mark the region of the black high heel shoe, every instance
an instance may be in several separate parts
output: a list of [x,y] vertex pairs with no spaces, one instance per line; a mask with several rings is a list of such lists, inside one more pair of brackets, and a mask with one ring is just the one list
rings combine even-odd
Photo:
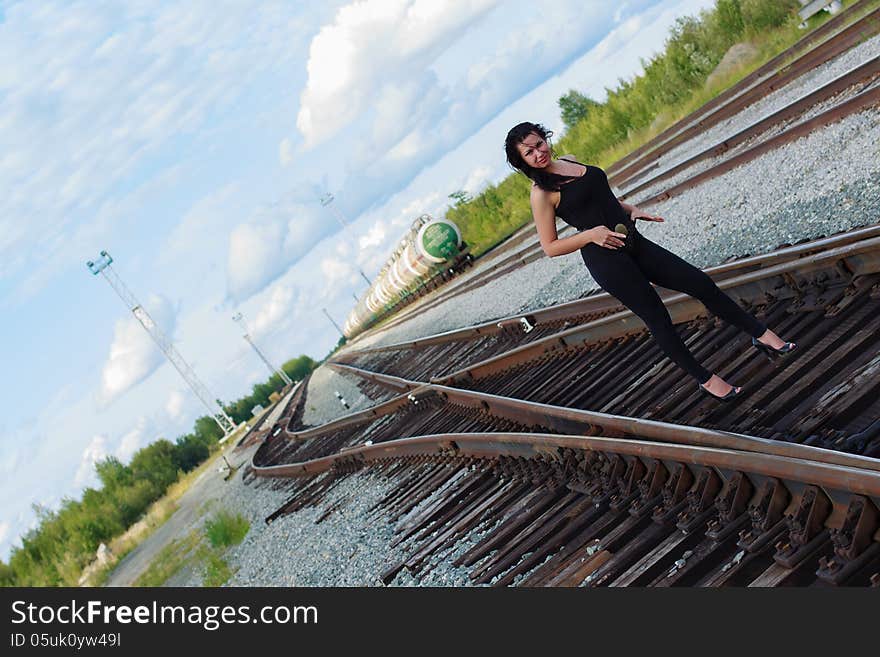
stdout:
[[730,402],[744,392],[742,387],[732,386],[730,391],[724,396],[720,397],[711,392],[702,385],[698,383],[699,390],[704,394],[718,401],[725,402]]
[[797,344],[792,342],[786,342],[784,346],[778,349],[775,349],[758,341],[756,338],[752,338],[752,345],[767,356],[767,357],[771,362],[776,358],[786,355],[792,352],[797,348]]

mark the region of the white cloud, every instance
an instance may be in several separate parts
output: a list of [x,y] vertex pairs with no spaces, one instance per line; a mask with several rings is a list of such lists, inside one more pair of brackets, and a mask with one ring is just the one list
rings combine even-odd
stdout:
[[355,279],[357,275],[355,269],[349,259],[342,259],[330,256],[322,259],[320,265],[322,276],[321,280],[326,287],[333,288],[343,284],[350,285]]
[[344,185],[350,202],[359,207],[372,207],[385,203],[390,193],[407,185],[425,168],[469,138],[500,113],[585,52],[614,26],[607,3],[598,1],[558,0],[548,12],[540,4],[518,0],[472,3],[365,0],[344,6],[312,40],[308,68],[309,78],[301,97],[297,126],[304,139],[304,151],[336,136],[346,145],[348,179]]
[[183,393],[177,389],[173,389],[169,395],[165,405],[165,410],[168,416],[173,420],[178,420],[182,418],[183,407],[185,399]]
[[8,536],[11,525],[9,521],[0,522],[0,545],[4,544]]
[[322,238],[337,230],[337,223],[331,219],[330,213],[316,202],[310,206],[291,201],[260,209],[247,221],[235,227],[230,236],[227,263],[227,287],[229,296],[236,301],[243,301],[258,292],[306,254]]
[[114,455],[121,461],[125,463],[129,462],[135,452],[152,441],[148,435],[153,426],[142,415],[134,428],[123,435],[114,451]]
[[227,276],[229,292],[234,299],[245,299],[283,271],[283,246],[285,225],[277,220],[270,223],[256,224],[241,224],[234,229],[230,237],[227,265]]
[[360,236],[358,240],[358,245],[361,250],[366,250],[379,245],[383,242],[386,236],[387,229],[384,221],[378,219],[365,235]]
[[[126,391],[147,377],[163,362],[164,356],[145,329],[133,315],[117,321],[114,331],[114,338],[110,348],[108,357],[102,369],[102,382],[98,400],[101,405],[108,405]],[[175,314],[168,300],[158,295],[152,295],[144,306],[159,329],[170,339],[173,335],[175,320]]]
[[101,433],[93,437],[91,441],[81,454],[79,466],[74,478],[74,485],[78,487],[83,487],[95,483],[97,479],[94,466],[99,461],[107,456],[107,437]]
[[369,107],[375,106],[388,120],[406,120],[407,107],[411,113],[422,82],[432,78],[424,73],[433,60],[450,46],[468,25],[493,8],[496,0],[360,0],[339,9],[332,24],[324,26],[312,41],[307,67],[309,78],[301,97],[297,126],[305,139],[305,146],[309,148],[333,136]]
[[159,255],[162,263],[174,266],[181,257],[189,258],[206,248],[206,241],[215,235],[220,227],[228,221],[229,208],[240,191],[239,183],[234,182],[224,186],[195,203],[170,233]]
[[257,313],[253,322],[248,326],[255,339],[274,329],[279,328],[278,323],[284,326],[288,323],[282,320],[288,319],[294,302],[295,291],[293,287],[282,284],[277,284],[272,289],[269,299]]

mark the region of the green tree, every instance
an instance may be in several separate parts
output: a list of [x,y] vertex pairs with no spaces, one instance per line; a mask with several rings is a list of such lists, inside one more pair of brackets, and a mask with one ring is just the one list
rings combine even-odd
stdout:
[[166,439],[160,439],[141,449],[133,457],[130,464],[134,479],[149,482],[157,497],[163,493],[168,486],[178,479],[178,472],[174,457],[174,445]]
[[208,443],[192,434],[187,434],[178,438],[175,443],[174,456],[174,461],[177,468],[184,472],[188,472],[192,470],[202,462],[207,459],[210,454],[210,448]]
[[11,587],[16,585],[16,580],[15,573],[11,566],[0,560],[0,587]]
[[95,463],[95,467],[96,473],[103,487],[107,491],[112,491],[130,485],[132,481],[132,474],[131,469],[114,456],[109,456]]
[[292,380],[296,381],[301,380],[318,366],[318,363],[305,354],[284,363],[281,368]]
[[715,11],[715,20],[717,21],[718,27],[728,38],[734,39],[740,35],[744,30],[745,26],[741,9],[740,0],[717,0]]
[[561,118],[567,129],[571,129],[575,125],[589,115],[590,111],[600,104],[576,90],[571,89],[568,93],[559,98],[558,105],[561,111]]
[[210,416],[201,416],[195,421],[194,434],[200,441],[209,446],[216,445],[223,436],[223,432],[218,425],[214,418]]
[[795,16],[795,9],[799,6],[797,0],[741,0],[741,10],[745,26],[756,32],[760,32],[772,28],[780,26]]

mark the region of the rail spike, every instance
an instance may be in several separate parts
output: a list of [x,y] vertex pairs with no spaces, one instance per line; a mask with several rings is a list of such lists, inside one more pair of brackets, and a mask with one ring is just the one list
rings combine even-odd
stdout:
[[694,477],[690,469],[681,463],[676,463],[673,467],[661,490],[661,504],[654,508],[652,519],[655,523],[662,524],[670,522],[682,509],[687,502],[687,494],[694,481]]
[[718,516],[709,522],[707,536],[716,541],[721,541],[732,533],[737,530],[749,520],[746,511],[748,502],[752,494],[753,488],[751,481],[744,473],[738,471],[726,480],[722,489],[715,501],[715,506],[718,511]]
[[812,555],[819,546],[828,539],[828,531],[825,527],[825,521],[831,512],[832,504],[823,491],[816,486],[808,485],[802,491],[789,505],[785,517],[788,530],[788,541],[782,540],[776,544],[777,551],[774,555],[774,560],[784,567],[793,568]]
[[777,478],[768,478],[762,482],[757,493],[748,507],[748,514],[751,521],[751,527],[740,532],[737,546],[751,553],[757,552],[777,538],[786,529],[785,520],[783,515],[791,497],[788,490]]
[[677,527],[686,533],[690,533],[701,527],[711,514],[716,513],[713,501],[721,486],[720,478],[714,470],[707,468],[701,468],[694,484],[687,494],[687,506],[678,516]]
[[[867,561],[880,553],[880,544],[873,539],[880,523],[880,513],[875,505],[866,497],[859,495],[853,495],[850,500],[840,527],[831,527],[830,534],[833,547],[833,556],[829,559],[824,556],[820,558],[820,567],[816,574],[820,579],[835,584],[840,584]],[[832,525],[836,523],[833,517],[828,522]]]
[[660,460],[652,459],[645,474],[638,482],[639,497],[632,502],[629,511],[630,515],[640,517],[652,511],[656,504],[662,497],[664,486],[669,476],[666,466]]

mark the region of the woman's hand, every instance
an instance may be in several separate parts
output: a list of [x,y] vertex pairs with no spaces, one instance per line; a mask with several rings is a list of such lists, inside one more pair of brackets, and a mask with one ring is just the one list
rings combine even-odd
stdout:
[[640,219],[648,221],[664,222],[663,217],[651,215],[637,208],[633,208],[631,215],[631,220],[636,221],[634,220]]
[[605,226],[600,226],[584,231],[590,235],[590,242],[609,249],[615,250],[624,246],[625,234],[612,231]]

